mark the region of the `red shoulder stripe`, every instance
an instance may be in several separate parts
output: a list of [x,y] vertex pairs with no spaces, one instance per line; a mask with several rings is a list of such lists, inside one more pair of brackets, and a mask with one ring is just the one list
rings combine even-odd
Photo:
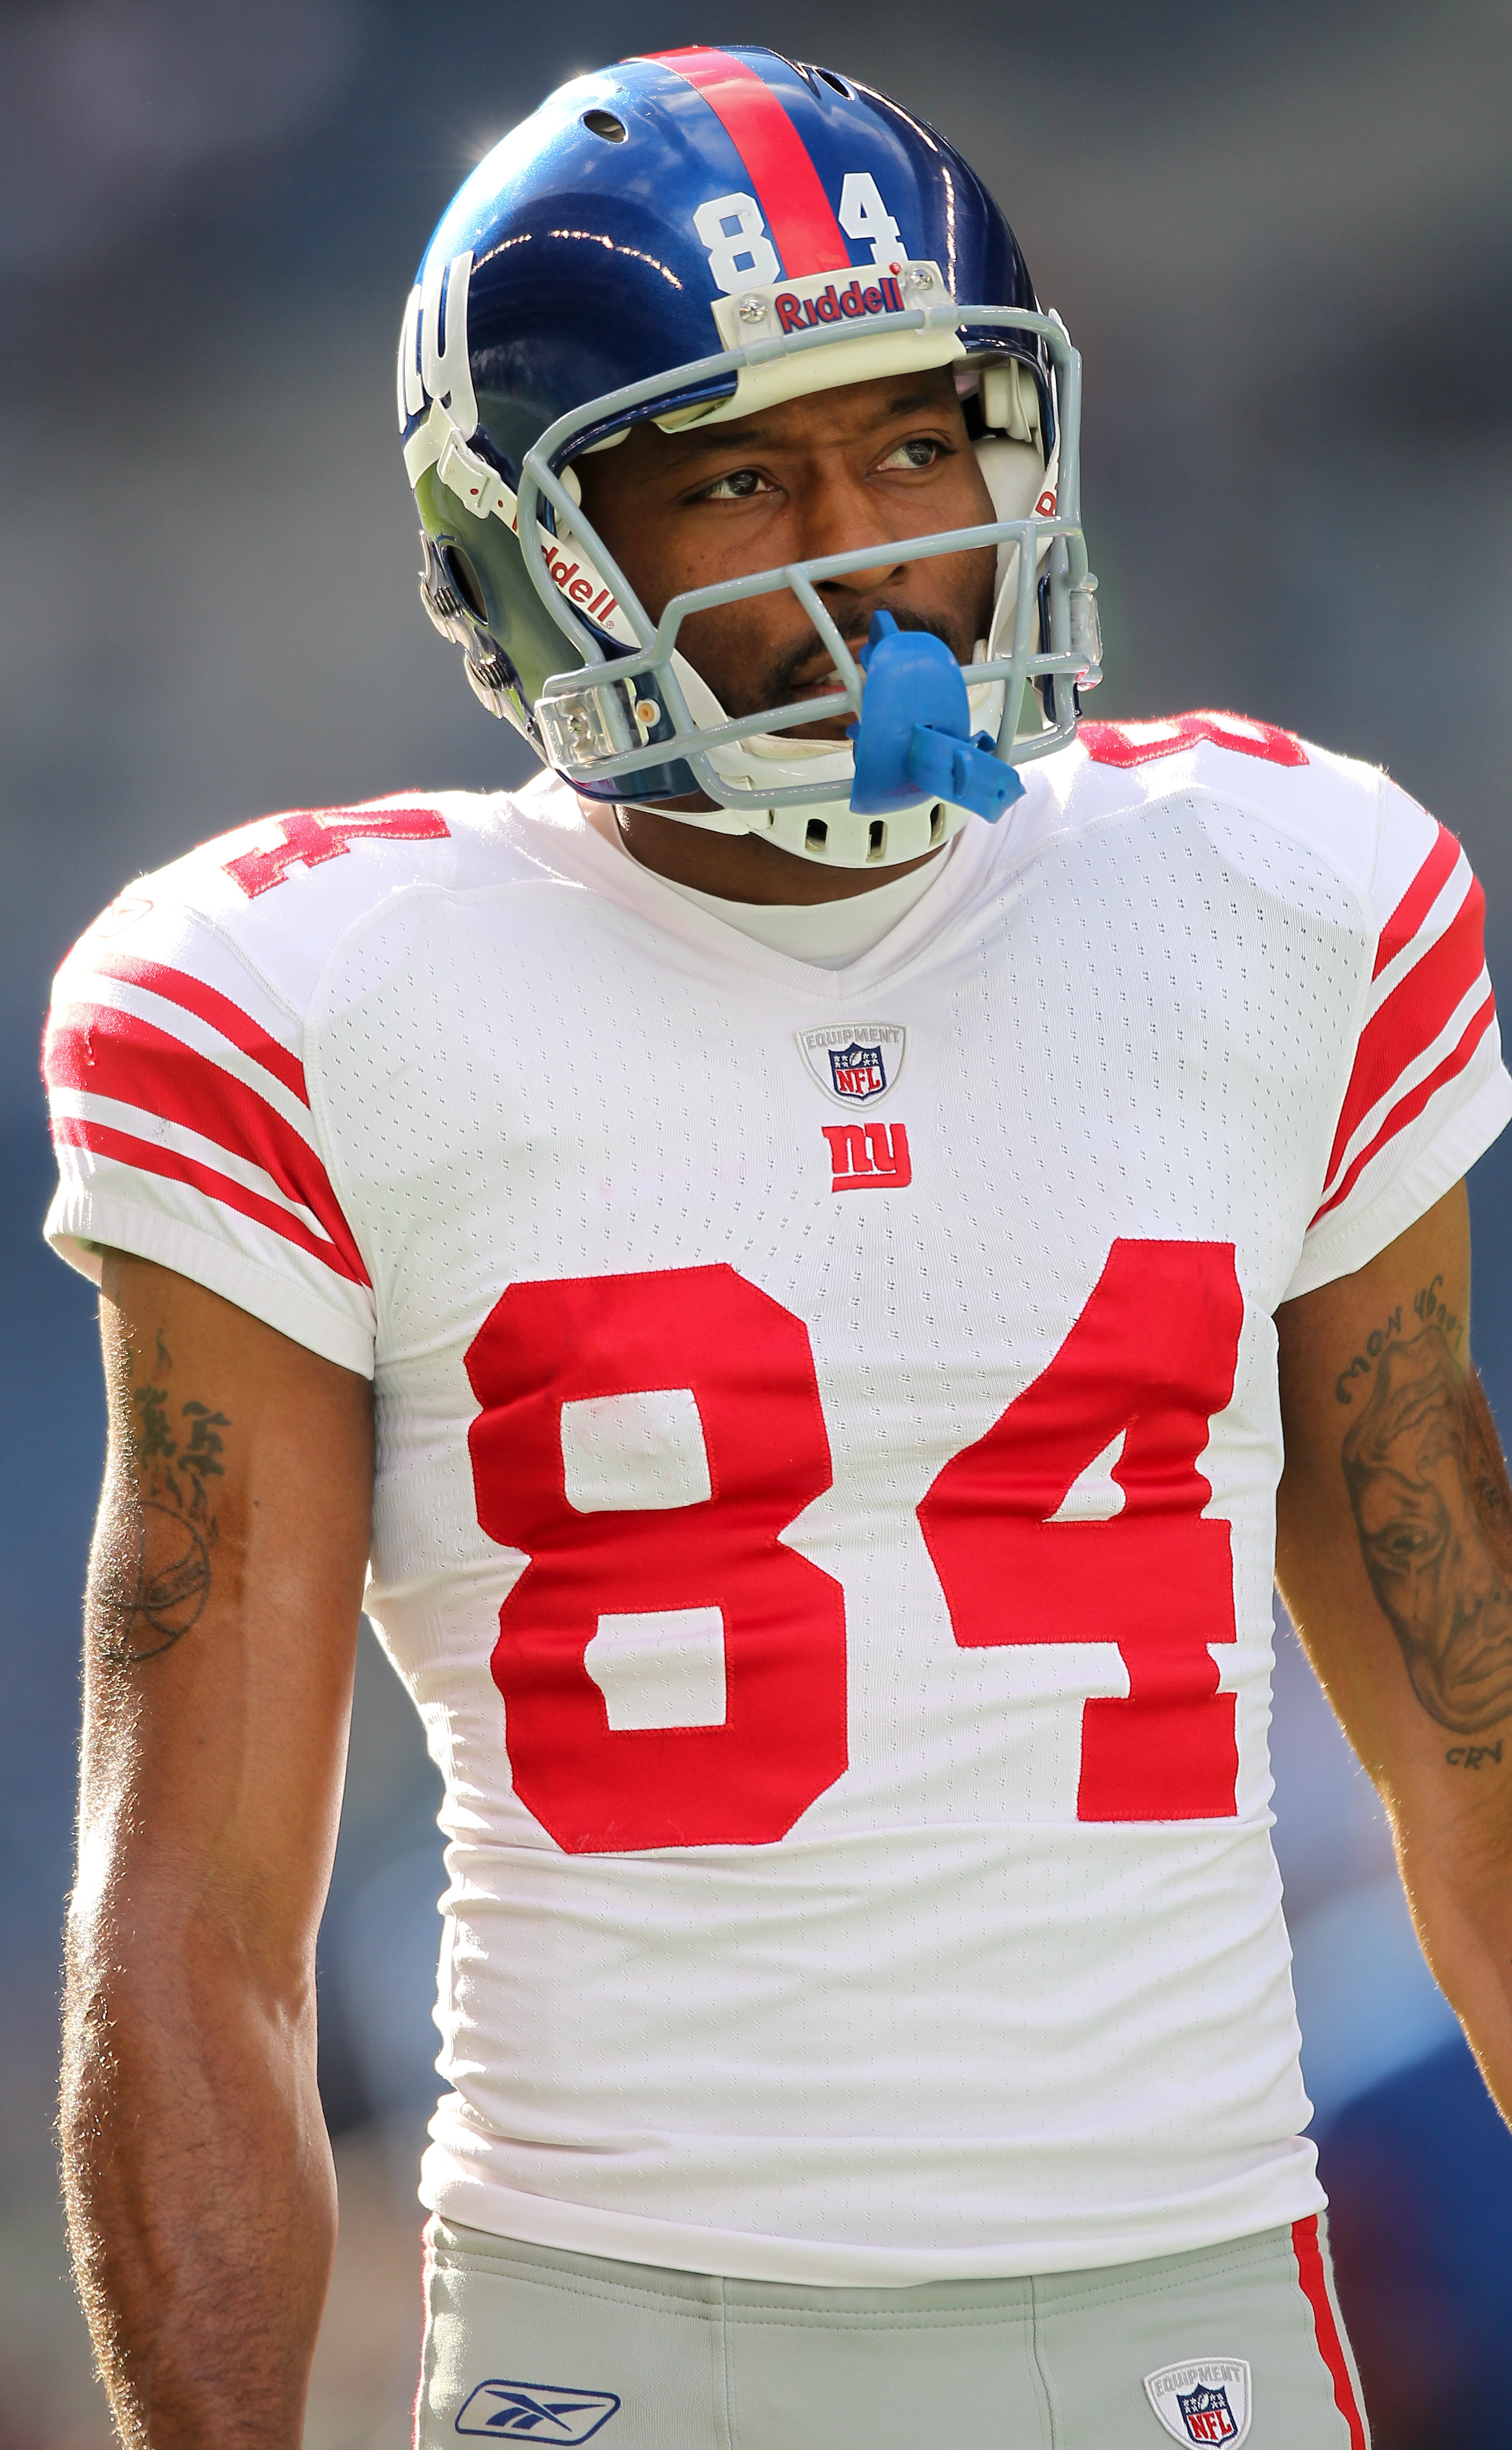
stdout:
[[1347,1144],[1365,1118],[1389,1091],[1404,1070],[1433,1044],[1483,970],[1483,892],[1477,880],[1446,929],[1396,985],[1362,1032],[1324,1180],[1330,1183]]
[[342,1273],[366,1282],[361,1258],[317,1153],[267,1102],[204,1055],[152,1025],[112,1007],[99,1007],[86,1019],[52,1025],[47,1041],[46,1069],[49,1084],[107,1098],[189,1129],[262,1168],[287,1196],[310,1210],[344,1261]]
[[1372,977],[1377,977],[1403,949],[1422,923],[1457,863],[1461,847],[1457,839],[1440,823],[1434,846],[1383,927]]
[[303,1103],[309,1105],[304,1073],[299,1059],[264,1030],[234,1001],[186,972],[123,954],[90,948],[87,958],[91,971],[144,988],[182,1007],[208,1023],[240,1051],[265,1069]]
[[1440,1087],[1465,1068],[1495,1016],[1495,999],[1488,986],[1486,997],[1470,1019],[1454,1050],[1389,1112],[1375,1136],[1351,1162],[1341,1183],[1310,1220],[1313,1225],[1344,1201],[1366,1166],[1386,1143],[1415,1119]]
[[1292,2224],[1291,2238],[1301,2287],[1310,2308],[1319,2350],[1332,2382],[1335,2402],[1348,2429],[1349,2450],[1368,2450],[1366,2430],[1348,2362],[1334,2315],[1322,2259],[1317,2214]]
[[752,68],[727,51],[696,46],[643,56],[673,70],[702,94],[726,129],[742,159],[787,277],[849,268],[849,251],[806,146],[777,95]]
[[143,1173],[180,1181],[272,1230],[346,1279],[366,1285],[370,1281],[359,1259],[354,1267],[341,1252],[315,1236],[302,1221],[249,1188],[178,1151],[84,1118],[64,1115],[53,1117],[53,1133],[56,1142],[83,1147]]

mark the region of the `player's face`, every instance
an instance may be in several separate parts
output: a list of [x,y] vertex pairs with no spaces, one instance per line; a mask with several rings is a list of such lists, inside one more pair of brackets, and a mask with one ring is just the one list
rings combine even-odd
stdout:
[[[924,534],[988,523],[994,515],[948,368],[846,386],[766,410],[748,419],[669,435],[651,424],[637,425],[621,446],[576,462],[588,514],[654,619],[674,593],[785,564],[875,546],[873,561],[817,589],[847,644],[863,645],[874,611],[887,609],[902,626],[931,630],[965,664],[990,618],[997,552],[991,547],[904,562],[887,548]],[[678,644],[730,713],[740,716],[834,690],[833,663],[795,597],[781,591],[695,614],[683,624]],[[819,737],[843,737],[848,714],[807,728]]]

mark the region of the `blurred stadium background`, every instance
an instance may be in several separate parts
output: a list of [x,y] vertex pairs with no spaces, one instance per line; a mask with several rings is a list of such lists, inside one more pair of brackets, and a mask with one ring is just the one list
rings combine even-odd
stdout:
[[[628,49],[759,39],[898,91],[950,132],[994,185],[1088,360],[1085,505],[1110,644],[1099,714],[1242,708],[1384,763],[1465,838],[1491,901],[1493,971],[1512,976],[1512,843],[1503,813],[1512,598],[1512,24],[1503,0],[1256,0],[1250,8],[1084,0],[1080,8],[760,0],[743,14],[689,0],[540,11],[452,0],[7,0],[0,11],[0,271],[5,336],[0,958],[0,1235],[3,1238],[0,1827],[0,2450],[94,2450],[110,2437],[67,2278],[50,2141],[59,1925],[69,1868],[78,1602],[103,1432],[90,1299],[38,1243],[49,1173],[34,1051],[51,967],[124,879],[254,813],[426,784],[494,785],[524,777],[519,745],[477,710],[414,599],[414,524],[393,434],[392,348],[411,271],[440,207],[475,158],[562,77]],[[1347,2304],[1383,2450],[1512,2443],[1512,2150],[1411,1937],[1380,1814],[1283,1625],[1276,1695],[1277,1835],[1296,1943],[1296,1986]],[[440,1871],[434,1779],[398,1687],[365,1637],[343,1832],[322,1946],[324,2091],[342,2166],[346,2220],[306,2440],[317,2450],[404,2441],[418,2321],[413,2183],[436,2039],[427,2019]],[[1505,1431],[1512,1427],[1512,1149],[1474,1176],[1478,1354]]]

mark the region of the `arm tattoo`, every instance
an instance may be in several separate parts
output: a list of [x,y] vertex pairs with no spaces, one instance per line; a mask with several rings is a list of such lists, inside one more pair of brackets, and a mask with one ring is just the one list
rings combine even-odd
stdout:
[[133,1665],[171,1649],[198,1621],[209,1594],[218,1525],[210,1501],[209,1482],[223,1475],[222,1430],[230,1425],[226,1415],[193,1398],[173,1410],[165,1382],[173,1362],[160,1332],[153,1366],[131,1390],[130,1444],[138,1494],[107,1573],[107,1622],[99,1643],[100,1656],[113,1665]]
[[1428,1321],[1417,1334],[1386,1344],[1377,1361],[1368,1397],[1343,1440],[1343,1465],[1366,1563],[1378,1602],[1394,1629],[1416,1697],[1436,1721],[1462,1736],[1475,1735],[1512,1714],[1512,1493],[1490,1410],[1478,1378],[1456,1358],[1459,1324],[1421,1295],[1418,1315]]

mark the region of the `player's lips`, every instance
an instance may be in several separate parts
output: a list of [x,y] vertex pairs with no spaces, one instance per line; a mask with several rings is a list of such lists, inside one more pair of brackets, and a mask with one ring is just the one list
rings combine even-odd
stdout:
[[[768,686],[766,701],[767,708],[831,693],[844,687],[844,680],[832,662],[821,665],[809,657],[784,671],[781,668]],[[852,634],[842,633],[844,644],[858,663],[869,637],[872,612],[877,610],[894,611],[892,606],[875,605],[868,611],[865,620]],[[921,627],[941,637],[944,629],[926,620],[920,622],[905,616],[901,619],[900,627]]]
[[[844,688],[844,680],[833,663],[819,661],[824,650],[816,648],[796,660],[778,662],[772,667],[758,698],[752,701],[751,710],[772,710],[795,703],[832,695]],[[843,739],[854,716],[845,709],[816,726],[800,729],[798,736],[828,736]],[[842,632],[843,642],[857,662],[868,641],[872,613],[877,610],[893,608],[872,605],[852,635]],[[933,626],[905,618],[901,626]],[[943,634],[940,627],[935,627],[934,635]]]
[[[806,678],[795,678],[785,684],[785,697],[770,699],[773,705],[814,696],[828,694],[844,686],[843,677],[832,662]],[[863,632],[856,638],[844,640],[853,654],[859,656],[860,650],[866,642],[866,632]]]
[[[843,677],[832,663],[818,671],[808,668],[808,677],[786,676],[769,683],[763,702],[768,710],[812,699],[830,697],[844,687]],[[855,718],[847,707],[812,724],[796,728],[792,737],[843,742]],[[863,630],[856,636],[844,641],[857,657],[868,635]]]

